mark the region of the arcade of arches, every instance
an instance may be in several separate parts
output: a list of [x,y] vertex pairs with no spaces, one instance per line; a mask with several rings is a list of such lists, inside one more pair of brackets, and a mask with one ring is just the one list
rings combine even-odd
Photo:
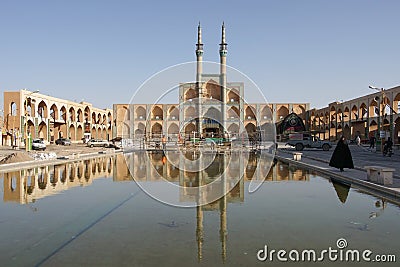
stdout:
[[[146,136],[151,138],[160,137],[164,135],[173,140],[177,140],[179,135],[184,136],[192,136],[193,132],[197,132],[197,127],[195,119],[198,112],[195,106],[190,103],[186,105],[172,104],[159,104],[155,105],[147,104],[114,104],[114,120],[116,124],[115,130],[113,134],[113,138],[120,137],[126,139],[140,140]],[[244,104],[244,108],[241,113],[240,107],[233,104],[227,105],[226,116],[226,128],[231,137],[239,134],[241,125],[249,136],[254,136],[258,128],[263,124],[273,122],[275,123],[280,121],[290,113],[295,111],[306,122],[306,111],[310,104],[288,103],[286,104],[281,103],[277,104]],[[222,114],[218,108],[212,106],[204,110],[203,124],[204,134],[210,137],[216,135],[221,123]],[[183,96],[187,97],[191,97],[195,95],[193,89],[188,89]],[[235,95],[231,94],[228,101],[235,102]],[[212,97],[218,97],[216,94]]]
[[72,142],[81,142],[85,134],[90,138],[112,139],[113,117],[113,111],[110,109],[101,109],[93,107],[92,104],[85,102],[78,103],[45,95],[25,90],[10,92],[4,92],[4,113],[8,115],[4,119],[3,137],[2,141],[4,145],[11,145],[11,139],[18,145],[22,145],[29,134],[33,138],[40,138],[48,143],[62,137],[71,139]]
[[363,140],[367,140],[372,136],[379,138],[380,134],[379,129],[385,137],[391,137],[396,144],[400,144],[400,117],[399,113],[400,105],[400,86],[389,89],[385,89],[384,93],[379,92],[342,102],[335,102],[331,103],[326,107],[319,109],[312,109],[308,111],[310,129],[318,133],[321,139],[337,140],[342,134],[345,138],[354,140],[358,135]]

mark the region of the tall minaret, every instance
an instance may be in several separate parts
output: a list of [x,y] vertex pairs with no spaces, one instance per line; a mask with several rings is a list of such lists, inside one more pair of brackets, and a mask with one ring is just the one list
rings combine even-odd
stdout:
[[224,21],[222,24],[222,36],[221,40],[219,54],[220,52],[220,75],[221,95],[221,99],[222,103],[221,107],[222,121],[222,125],[224,129],[225,132],[226,130],[226,93],[226,86],[227,82],[226,75],[226,62],[227,48],[227,44],[225,38],[225,30]]
[[197,66],[196,75],[196,89],[198,97],[198,104],[199,102],[198,109],[198,117],[197,122],[198,120],[197,127],[198,135],[201,136],[202,132],[202,108],[200,102],[202,95],[202,87],[201,83],[202,75],[203,69],[202,71],[203,50],[203,46],[201,32],[201,26],[199,21],[198,28],[198,35],[196,47]]

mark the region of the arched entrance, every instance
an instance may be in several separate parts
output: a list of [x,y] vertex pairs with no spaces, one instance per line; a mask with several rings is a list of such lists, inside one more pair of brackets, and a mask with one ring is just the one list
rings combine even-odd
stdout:
[[156,123],[152,126],[151,131],[152,137],[161,137],[162,133],[162,125],[160,123]]
[[228,110],[228,118],[229,120],[236,119],[240,119],[239,110],[237,107],[234,106],[232,107]]
[[136,138],[140,138],[144,136],[143,135],[145,134],[145,125],[143,123],[139,123],[135,131],[135,136]]
[[41,101],[38,105],[38,110],[37,114],[38,112],[39,117],[43,118],[47,118],[48,114],[47,113],[47,106],[45,102],[43,101]]
[[220,122],[221,122],[222,118],[221,112],[217,109],[213,107],[212,107],[207,110],[207,111],[204,116],[203,121],[203,128],[202,132],[204,137],[222,137],[224,130]]
[[107,140],[107,134],[106,129],[101,129],[101,136],[103,140]]
[[186,137],[193,136],[193,132],[196,132],[197,131],[196,127],[194,123],[190,123],[186,125],[185,128],[185,135]]
[[283,120],[285,117],[289,115],[289,109],[287,107],[283,106],[281,106],[277,111],[277,120],[280,121],[278,120]]
[[46,141],[48,140],[47,127],[46,123],[45,122],[41,122],[39,125],[38,130],[38,136],[39,138],[44,140]]
[[130,127],[127,123],[123,122],[125,123],[122,123],[120,131],[120,136],[124,138],[130,138],[131,133],[130,128]]
[[69,114],[68,117],[69,115],[69,120],[74,122],[76,119],[76,115],[75,110],[72,106],[69,110]]
[[210,99],[214,99],[219,101],[223,100],[221,98],[221,87],[217,82],[213,80],[209,80],[205,86],[205,90],[204,91],[203,96]]
[[179,110],[174,106],[172,106],[169,110],[169,120],[179,120]]
[[69,137],[71,140],[72,141],[76,141],[75,127],[74,125],[70,125],[69,130]]
[[239,134],[239,126],[236,124],[234,123],[229,126],[228,127],[228,133],[229,133],[231,137],[236,136]]
[[168,131],[168,137],[175,138],[178,136],[179,132],[179,128],[177,124],[175,123],[173,123],[169,126]]
[[248,120],[255,120],[256,118],[255,114],[255,110],[254,107],[248,106],[245,110],[245,119]]
[[159,106],[155,106],[152,111],[152,119],[157,120],[163,120],[163,111]]
[[32,121],[30,120],[28,120],[27,123],[27,131],[31,134],[31,138],[36,138],[36,134],[34,125]]
[[92,138],[96,139],[97,137],[97,132],[94,126],[91,131],[91,138]]
[[82,140],[83,136],[83,130],[81,126],[80,125],[77,127],[76,140]]
[[253,140],[256,136],[256,126],[252,123],[248,123],[245,128],[248,136],[249,140]]

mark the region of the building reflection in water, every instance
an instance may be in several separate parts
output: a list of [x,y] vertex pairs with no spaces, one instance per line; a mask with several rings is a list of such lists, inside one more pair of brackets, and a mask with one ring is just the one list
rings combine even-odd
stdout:
[[[123,156],[119,154],[114,161],[115,165],[113,176],[114,181],[130,181],[133,179],[139,182],[152,181],[152,182],[165,180],[172,182],[180,182],[182,186],[189,187],[196,187],[196,180],[195,178],[198,173],[186,170],[178,165],[180,158],[169,155],[168,158],[162,153],[151,153],[140,151]],[[228,154],[217,154],[214,161],[204,171],[205,177],[213,178],[217,177],[223,173],[222,164],[221,166],[222,159],[229,161],[230,167],[226,169],[226,174],[228,178],[238,180],[238,174],[243,172],[243,178],[244,182],[256,179],[267,181],[305,181],[309,180],[309,172],[303,169],[299,169],[293,165],[277,162],[273,164],[272,169],[270,163],[266,161],[260,160],[257,154],[249,153],[246,166],[243,166],[243,161],[238,157]],[[191,158],[194,156],[185,155],[185,157]]]
[[[227,221],[227,203],[244,202],[244,183],[254,179],[268,181],[309,181],[310,175],[307,171],[279,162],[265,161],[256,154],[252,153],[246,155],[247,160],[243,161],[240,156],[233,153],[216,154],[215,158],[205,170],[197,172],[188,171],[179,164],[183,161],[195,159],[196,154],[188,153],[183,155],[177,154],[171,154],[167,157],[162,153],[150,153],[142,151],[128,154],[101,157],[62,164],[20,170],[3,174],[4,192],[3,200],[27,204],[44,197],[56,194],[74,187],[90,185],[96,178],[113,178],[114,182],[132,181],[132,179],[138,182],[158,182],[167,181],[180,185],[179,194],[179,201],[186,202],[194,202],[200,204],[196,206],[196,235],[198,260],[201,261],[204,240],[203,213],[211,211],[219,211],[220,225],[219,236],[221,244],[221,252],[222,260],[226,261]],[[214,192],[225,192],[229,190],[228,194],[221,194],[217,199],[213,200],[213,196],[208,196],[209,192],[198,188],[209,183]],[[223,178],[216,181],[216,177]],[[241,178],[239,174],[243,174]]]
[[[219,218],[220,222],[219,237],[221,245],[221,256],[224,263],[226,259],[227,251],[226,241],[227,239],[227,203],[244,202],[244,183],[254,179],[268,181],[309,181],[310,175],[308,171],[277,161],[266,160],[254,153],[247,154],[243,157],[240,152],[236,153],[215,154],[215,159],[202,171],[196,172],[190,171],[193,167],[186,160],[196,160],[199,156],[192,152],[188,152],[184,154],[174,153],[173,154],[139,152],[126,155],[126,162],[122,158],[117,158],[114,170],[114,180],[121,181],[133,179],[139,182],[158,182],[166,180],[180,185],[179,192],[179,200],[183,202],[196,202],[196,229],[197,251],[198,261],[202,261],[203,255],[204,229],[203,224],[204,212],[215,211],[219,211]],[[232,188],[225,194],[220,194],[220,197],[213,201],[214,195],[208,196],[211,192],[226,192],[228,188]],[[199,189],[206,184],[212,184],[212,188],[205,190]],[[242,159],[247,157],[247,161]]]
[[90,185],[94,179],[112,177],[114,164],[114,157],[101,157],[57,165],[50,165],[28,169],[24,169],[3,174],[3,179],[4,193],[3,198],[4,202],[18,202],[22,204],[28,204],[44,197],[56,194],[74,187]]

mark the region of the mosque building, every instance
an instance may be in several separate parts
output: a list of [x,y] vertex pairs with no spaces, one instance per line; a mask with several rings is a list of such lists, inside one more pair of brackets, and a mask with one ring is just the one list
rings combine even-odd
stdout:
[[247,133],[249,138],[255,137],[263,125],[274,123],[282,120],[290,114],[295,113],[305,124],[307,111],[311,108],[309,103],[245,103],[245,82],[229,82],[227,75],[227,47],[225,31],[225,25],[222,24],[221,44],[219,44],[220,72],[212,74],[203,73],[203,55],[202,30],[200,24],[197,31],[196,56],[196,81],[191,83],[180,83],[179,88],[179,101],[175,104],[143,104],[137,103],[113,105],[114,117],[113,138],[139,140],[145,137],[154,138],[165,136],[175,141],[178,137],[221,137],[225,135],[236,136],[243,132]]

